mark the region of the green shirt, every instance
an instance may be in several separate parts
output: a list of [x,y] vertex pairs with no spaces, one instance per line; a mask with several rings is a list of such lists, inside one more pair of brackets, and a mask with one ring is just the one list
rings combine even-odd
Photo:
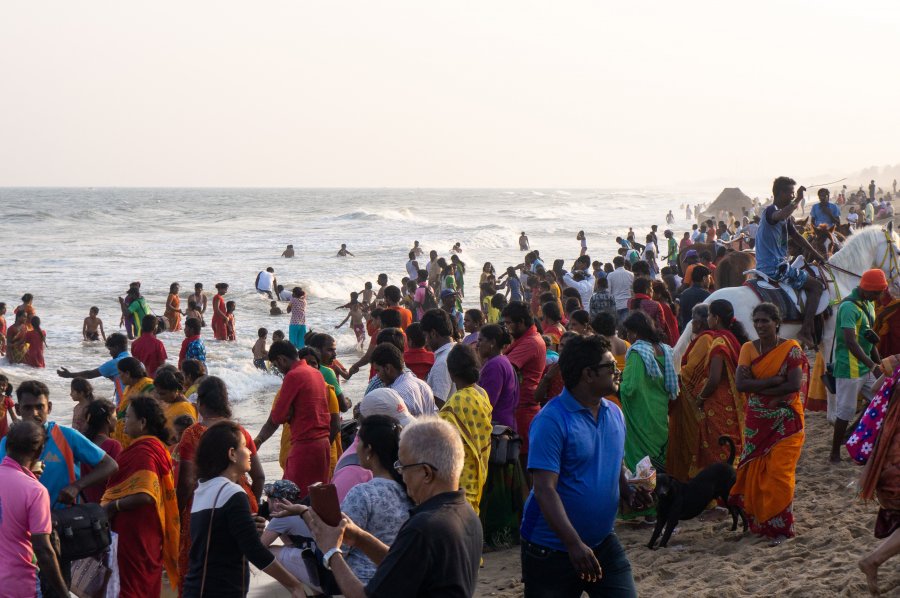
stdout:
[[[845,343],[842,332],[843,329],[853,329],[856,335],[858,344],[867,356],[871,353],[873,344],[864,339],[862,333],[873,325],[875,317],[873,302],[861,300],[858,289],[854,289],[840,305],[838,309],[835,332],[834,369],[835,378],[858,378],[866,375],[870,370],[851,353]],[[865,307],[865,313],[860,307]]]
[[337,377],[335,373],[330,367],[324,365],[320,365],[320,372],[325,380],[326,384],[333,386],[335,391],[335,394],[339,396],[342,395],[342,390],[338,382]]

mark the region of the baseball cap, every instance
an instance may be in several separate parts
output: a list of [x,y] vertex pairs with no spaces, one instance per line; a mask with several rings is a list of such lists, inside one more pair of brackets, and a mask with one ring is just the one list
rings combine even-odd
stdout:
[[689,249],[685,254],[685,258],[691,258],[693,257],[698,258],[699,256],[698,252],[693,249]]
[[455,296],[457,295],[456,291],[455,291],[451,289],[443,289],[445,290],[441,291],[440,298],[443,299],[448,297]]
[[400,394],[395,390],[388,388],[377,388],[366,394],[360,404],[360,413],[363,418],[373,415],[386,415],[394,418],[404,427],[413,422],[413,418],[410,414]]

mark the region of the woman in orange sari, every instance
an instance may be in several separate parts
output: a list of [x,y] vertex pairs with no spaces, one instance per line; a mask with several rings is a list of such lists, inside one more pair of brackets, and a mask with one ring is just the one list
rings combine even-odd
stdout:
[[129,404],[132,399],[141,395],[151,395],[154,390],[153,379],[147,377],[145,368],[139,360],[133,357],[128,357],[120,360],[116,365],[119,372],[121,381],[125,388],[122,398],[116,408],[117,423],[112,437],[119,442],[124,450],[132,442],[132,438],[125,430],[125,421]]
[[684,483],[690,479],[692,466],[695,462],[699,441],[700,413],[695,400],[698,392],[692,392],[687,380],[699,376],[698,372],[702,370],[707,354],[703,349],[703,344],[698,348],[696,342],[708,329],[709,305],[700,303],[692,309],[690,324],[694,339],[682,357],[680,375],[681,383],[678,398],[669,405],[669,436],[666,467],[666,474]]
[[121,586],[120,594],[121,598],[160,596],[162,587],[162,572],[165,567],[172,587],[178,584],[177,556],[179,540],[179,518],[174,484],[173,465],[167,449],[168,435],[162,410],[155,398],[140,395],[132,399],[128,408],[125,423],[125,430],[133,442],[117,457],[118,471],[110,478],[101,502],[108,514],[112,528],[119,536],[117,559]]
[[36,315],[36,311],[33,305],[33,294],[27,293],[21,297],[22,304],[16,307],[14,311],[15,316],[21,313],[26,315],[25,326],[29,332],[32,328],[30,319]]
[[[221,421],[229,420],[232,415],[226,384],[219,378],[212,375],[203,379],[197,390],[197,408],[203,423],[196,423],[186,429],[173,453],[173,458],[176,462],[177,501],[181,517],[181,537],[178,556],[178,567],[182,575],[187,574],[189,563],[189,552],[191,544],[190,519],[193,497],[197,482],[195,455],[201,438],[209,427]],[[249,500],[251,513],[256,513],[265,480],[265,475],[253,439],[245,429],[241,427],[246,443],[251,455],[250,482],[245,477],[238,482],[244,489]],[[182,582],[179,586],[179,596],[183,587]]]
[[168,324],[168,331],[179,331],[182,329],[181,324],[182,313],[180,309],[180,299],[178,295],[180,286],[177,282],[170,285],[170,291],[167,300],[164,316]]
[[730,437],[735,444],[736,454],[741,454],[743,439],[745,402],[743,394],[735,388],[735,374],[742,345],[749,340],[742,324],[735,319],[732,305],[729,301],[719,299],[709,303],[708,329],[693,342],[696,351],[701,353],[700,368],[689,368],[690,377],[683,372],[685,386],[696,398],[696,403],[700,411],[698,447],[690,472],[691,478],[708,465],[728,460],[728,450],[717,441],[722,436]]
[[863,472],[861,483],[861,498],[868,500],[877,499],[879,506],[874,532],[875,537],[884,540],[877,548],[858,563],[861,570],[866,574],[868,587],[871,594],[878,595],[878,568],[892,557],[900,553],[900,382],[900,369],[894,368],[893,375],[888,378],[879,394],[880,397],[888,396],[888,403],[874,447]]
[[737,480],[731,491],[730,503],[742,507],[747,515],[752,532],[772,539],[773,546],[794,535],[792,505],[795,486],[795,472],[804,440],[804,421],[803,402],[807,388],[809,367],[806,357],[796,340],[780,338],[777,333],[781,323],[781,316],[777,307],[770,303],[760,303],[752,312],[753,324],[760,340],[745,343],[741,349],[736,376],[737,391],[748,393],[745,420],[745,442],[740,462],[737,467]]
[[225,283],[216,283],[217,294],[213,297],[212,304],[213,314],[211,324],[215,339],[220,340],[228,340],[227,328],[228,316],[224,296],[228,290],[228,285]]

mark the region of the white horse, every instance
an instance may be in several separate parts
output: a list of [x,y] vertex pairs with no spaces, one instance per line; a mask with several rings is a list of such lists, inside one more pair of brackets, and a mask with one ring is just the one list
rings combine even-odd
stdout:
[[[878,268],[885,272],[893,295],[900,296],[900,236],[893,231],[893,223],[889,223],[886,229],[869,227],[848,237],[842,249],[835,253],[828,261],[830,273],[826,278],[833,278],[825,292],[832,302],[845,297],[858,285],[862,273],[869,269]],[[703,303],[708,303],[717,299],[726,299],[732,304],[736,319],[741,322],[752,340],[758,338],[751,319],[752,310],[761,302],[753,290],[745,286],[720,289],[712,293]],[[823,338],[817,349],[830,352],[834,335],[836,316],[825,321]],[[676,367],[680,367],[681,359],[691,340],[691,330],[689,326],[682,334],[674,348]],[[778,334],[786,338],[795,338],[800,329],[800,323],[784,323]]]

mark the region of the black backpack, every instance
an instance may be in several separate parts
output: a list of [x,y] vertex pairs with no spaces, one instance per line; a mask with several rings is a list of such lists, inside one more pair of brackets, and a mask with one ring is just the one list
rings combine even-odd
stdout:
[[434,294],[433,289],[429,286],[424,287],[426,290],[423,305],[423,310],[426,311],[437,308],[438,304]]
[[96,503],[84,503],[74,505],[64,509],[53,510],[51,515],[52,521],[52,542],[61,560],[66,561],[72,561],[91,556],[96,556],[103,552],[111,543],[111,535],[109,523],[105,509]]

